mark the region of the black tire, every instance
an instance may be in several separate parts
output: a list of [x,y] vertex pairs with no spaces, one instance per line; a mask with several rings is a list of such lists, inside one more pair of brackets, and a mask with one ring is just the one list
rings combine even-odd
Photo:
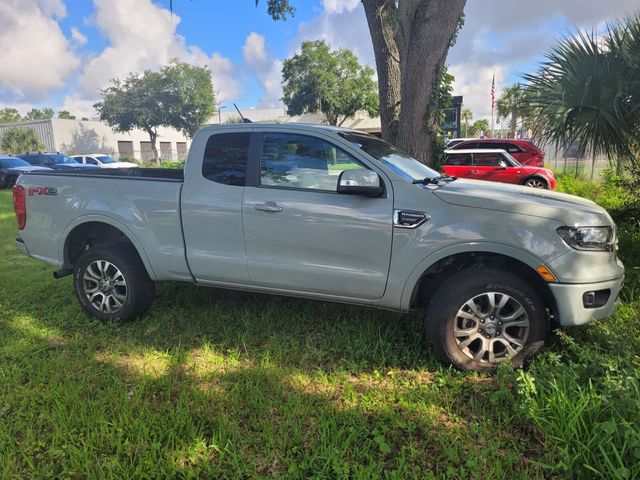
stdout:
[[[427,313],[427,330],[435,351],[444,362],[466,371],[493,371],[500,361],[509,361],[516,366],[520,366],[543,346],[548,330],[548,321],[544,305],[534,288],[517,276],[502,270],[479,266],[458,272],[447,278],[433,294]],[[470,302],[484,314],[482,299],[486,299],[486,310],[493,312],[482,318],[469,307]],[[515,315],[519,310],[518,305],[524,310],[521,315],[507,321],[508,315],[502,317],[504,313]],[[509,298],[506,304],[498,310],[490,307],[490,300],[499,306],[504,299]],[[474,358],[488,345],[494,354],[492,359],[488,350],[478,359]],[[528,321],[528,328],[519,325]],[[475,337],[471,344],[463,345]],[[520,346],[510,340],[520,342]]]
[[522,186],[528,186],[534,188],[549,189],[549,184],[547,180],[539,176],[533,176],[527,178],[522,181]]
[[[74,266],[74,284],[76,295],[81,306],[88,314],[102,321],[123,320],[132,320],[137,318],[145,312],[152,304],[155,291],[155,284],[150,278],[136,251],[130,244],[120,242],[100,245],[85,251]],[[101,267],[108,264],[112,265],[103,269],[105,280],[94,280],[100,277]],[[106,282],[105,290],[96,291]],[[120,278],[124,279],[125,285],[122,287]],[[96,307],[96,303],[100,304],[101,308]]]

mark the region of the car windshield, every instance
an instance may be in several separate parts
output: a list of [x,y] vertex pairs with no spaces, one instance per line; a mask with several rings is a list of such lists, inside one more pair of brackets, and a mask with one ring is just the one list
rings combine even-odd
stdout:
[[115,161],[111,156],[107,155],[98,155],[94,157],[100,162],[104,164],[116,163],[116,159]]
[[0,158],[0,168],[7,168],[18,167],[29,166],[31,165],[27,162],[21,159],[17,158]]
[[59,164],[74,164],[78,163],[76,160],[66,155],[60,154],[50,154],[46,156],[51,159],[54,163]]
[[508,157],[509,161],[512,162],[512,165],[517,167],[523,165],[511,155],[507,152],[504,152],[503,155],[506,155],[504,156]]
[[439,173],[406,154],[390,144],[374,136],[362,133],[352,132],[341,132],[338,134],[397,174],[411,182],[424,179],[441,177]]

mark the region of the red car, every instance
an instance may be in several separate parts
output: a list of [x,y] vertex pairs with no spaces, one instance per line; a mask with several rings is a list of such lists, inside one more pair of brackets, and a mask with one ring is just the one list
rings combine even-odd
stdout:
[[464,150],[453,149],[445,151],[446,159],[441,168],[445,174],[457,177],[524,185],[531,187],[555,190],[556,180],[553,173],[545,168],[523,165],[509,154],[503,150],[468,149]]
[[540,167],[544,166],[543,157],[544,159],[544,152],[530,141],[517,139],[475,139],[468,140],[458,143],[450,148],[454,150],[481,149],[499,149],[507,152],[523,165]]

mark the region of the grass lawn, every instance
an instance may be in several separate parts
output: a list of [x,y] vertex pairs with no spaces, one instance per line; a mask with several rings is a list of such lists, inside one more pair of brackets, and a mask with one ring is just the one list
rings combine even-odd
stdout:
[[54,281],[50,267],[16,253],[13,240],[17,232],[9,191],[0,194],[0,478],[355,478],[631,478],[640,476],[640,342],[638,262],[640,237],[637,225],[622,229],[622,255],[631,273],[623,305],[613,319],[555,334],[548,348],[525,370],[500,369],[495,377],[460,373],[441,366],[428,346],[422,315],[401,315],[369,309],[171,284],[160,284],[152,311],[135,323],[102,324],[85,316],[76,302],[70,277]]

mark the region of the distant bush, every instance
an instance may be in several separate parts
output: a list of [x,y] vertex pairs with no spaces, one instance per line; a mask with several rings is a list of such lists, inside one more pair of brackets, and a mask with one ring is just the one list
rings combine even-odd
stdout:
[[180,162],[174,161],[161,161],[160,168],[179,169],[183,169],[185,164],[185,162],[184,161]]
[[631,198],[628,190],[623,184],[622,179],[615,174],[613,170],[605,170],[602,181],[598,182],[577,178],[572,173],[562,174],[556,174],[558,182],[557,191],[583,197],[592,200],[608,210],[616,210],[624,208],[630,203]]

